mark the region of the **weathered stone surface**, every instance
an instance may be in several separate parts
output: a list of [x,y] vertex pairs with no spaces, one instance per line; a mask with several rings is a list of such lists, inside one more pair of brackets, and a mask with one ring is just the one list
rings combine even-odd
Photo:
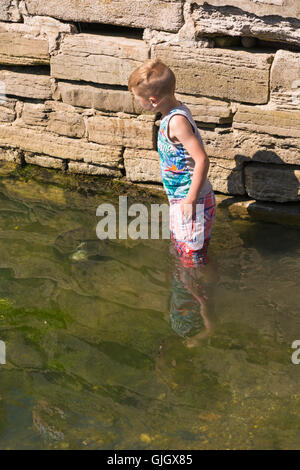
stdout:
[[210,166],[208,176],[214,190],[227,194],[240,195],[245,194],[245,190],[243,180],[243,167],[242,163],[236,162],[234,160],[230,160],[218,158],[210,158]]
[[254,163],[252,163],[245,166],[245,185],[247,194],[255,199],[281,202],[294,201],[300,201],[300,166],[277,165]]
[[126,148],[124,154],[124,163],[126,174],[126,179],[130,181],[137,182],[156,182],[161,183],[160,163],[159,158],[158,152],[149,150],[141,149],[134,149]]
[[35,0],[26,0],[26,5],[28,10],[31,15],[46,15],[65,20],[79,22],[105,23],[142,28],[150,27],[154,29],[160,29],[168,31],[178,31],[183,22],[182,9],[182,0],[111,0],[107,1],[83,0],[49,0],[45,1]]
[[[70,137],[81,138],[85,136],[85,125],[83,116],[77,113],[75,108],[71,108],[73,107],[60,103],[46,102],[42,104],[28,103],[24,103],[21,118],[16,124],[20,126],[41,126],[45,127],[47,131],[53,132],[60,135],[64,135]],[[61,108],[56,106],[62,104]]]
[[185,95],[185,94],[176,93],[176,98],[181,101],[188,106],[196,122],[219,124],[231,123],[233,118],[232,107],[230,103],[223,101],[209,98],[202,96]]
[[25,162],[29,164],[34,164],[40,166],[49,168],[64,169],[64,161],[60,159],[51,157],[44,155],[36,155],[29,152],[24,152],[24,154]]
[[68,33],[77,32],[74,26],[62,23],[52,18],[42,17],[25,17],[25,23],[0,23],[0,64],[33,65],[50,64],[50,53],[57,48],[57,42],[60,35],[64,33]]
[[22,104],[21,120],[15,124],[22,126],[41,126],[46,127],[48,122],[48,114],[50,111],[44,103],[36,104],[38,103],[26,103],[26,102]]
[[9,148],[0,146],[0,161],[1,161],[11,162],[19,164],[21,163],[21,150],[19,149]]
[[204,145],[206,151],[208,156],[212,158],[218,158],[222,159],[235,160],[236,154],[234,147],[234,134],[231,128],[216,127],[213,129],[199,129]]
[[300,17],[300,6],[298,0],[243,0],[241,3],[241,0],[195,0],[194,3],[200,5],[205,5],[207,4],[219,7],[227,6],[232,6],[247,12],[253,13],[259,16],[276,15],[281,16],[286,18],[293,17]]
[[[291,5],[290,9],[277,5],[278,13],[273,13],[270,4],[261,6],[261,3],[255,2],[248,3],[253,8],[245,8],[245,1],[236,0],[235,7],[228,6],[234,2],[223,2],[222,7],[214,6],[222,4],[212,1],[206,2],[198,1],[199,6],[194,2],[192,8],[192,17],[195,22],[196,32],[198,36],[214,36],[223,35],[256,37],[263,40],[284,42],[296,45],[300,43],[300,14],[296,14],[295,9],[296,2],[300,13],[300,9],[298,0],[294,0],[295,4]],[[291,14],[287,14],[289,10]],[[277,14],[280,16],[272,16]]]
[[108,89],[90,85],[74,84],[63,82],[59,82],[53,95],[55,99],[60,100],[60,98],[63,102],[74,106],[88,108],[92,108],[105,111],[121,112],[137,114],[141,114],[145,112],[143,109],[133,97],[133,96],[129,91]]
[[42,99],[47,99],[51,98],[51,80],[49,76],[36,73],[29,73],[33,70],[27,67],[19,68],[14,68],[6,69],[0,66],[0,81],[4,82],[7,95],[11,95],[29,98]]
[[238,111],[234,117],[233,128],[233,152],[243,160],[251,160],[260,162],[281,164],[285,163],[290,164],[300,164],[300,145],[299,134],[300,128],[299,115],[299,111],[279,111],[269,106],[260,106],[250,107],[243,105],[238,105]]
[[[231,160],[237,162],[237,164],[248,161],[282,164],[286,163],[291,164],[300,164],[300,140],[296,137],[290,137],[287,134],[293,130],[287,131],[286,136],[280,136],[264,133],[256,126],[255,129],[244,130],[242,129],[229,129],[217,127],[213,130],[200,128],[199,130],[204,143],[205,149],[210,158],[225,159]],[[259,106],[250,107],[253,111]],[[246,119],[243,125],[247,125]],[[263,128],[267,131],[267,125]],[[265,118],[268,118],[267,112]]]
[[43,38],[35,38],[30,29],[30,28],[22,24],[18,24],[0,23],[0,64],[32,65],[41,64],[48,64],[50,61],[50,57],[48,49],[48,41]]
[[49,53],[53,52],[53,51],[59,47],[59,40],[66,34],[73,34],[78,33],[78,29],[74,24],[70,24],[59,21],[56,19],[46,16],[35,16],[33,17],[25,15],[24,20],[24,24],[23,28],[27,28],[31,35],[38,37],[47,39],[49,47]]
[[215,41],[211,38],[207,38],[203,37],[201,38],[196,36],[196,31],[194,27],[194,23],[190,24],[188,19],[184,25],[177,34],[161,31],[159,31],[148,28],[145,29],[143,35],[143,39],[151,46],[161,43],[170,44],[178,44],[193,48],[194,47],[215,47]]
[[133,70],[148,58],[149,48],[143,41],[136,39],[104,35],[79,34],[72,36],[65,36],[58,53],[51,57],[51,75],[56,78],[88,81],[97,83],[123,85],[127,87],[129,76]]
[[250,106],[239,104],[233,122],[233,128],[246,130],[261,133],[265,133],[277,136],[300,138],[300,111],[288,111],[278,110],[270,104],[266,105]]
[[60,135],[64,135],[70,137],[81,138],[85,136],[86,131],[85,127],[85,123],[82,115],[76,113],[76,109],[70,109],[70,106],[68,110],[60,109],[54,110],[49,114],[49,118],[47,126],[47,130],[56,133]]
[[251,161],[249,160],[260,162],[282,164],[296,164],[300,165],[300,157],[299,138],[283,137],[260,133],[256,133],[252,131],[244,131],[239,129],[234,131],[234,147],[232,150],[240,160]]
[[153,116],[140,116],[137,118],[119,112],[118,117],[98,116],[89,118],[87,122],[87,128],[89,140],[105,145],[120,145],[130,147],[135,147],[147,149],[154,149],[156,144],[155,138]]
[[16,107],[16,100],[7,98],[0,100],[0,122],[12,122],[15,120],[16,116],[15,105]]
[[277,109],[292,110],[300,110],[300,53],[296,53],[284,50],[277,50],[271,70],[270,87],[270,101],[275,104]]
[[92,143],[65,137],[59,136],[33,129],[17,128],[16,126],[2,125],[0,128],[0,146],[5,147],[17,147],[30,152],[47,155],[64,159],[81,160],[87,163],[95,163],[104,165],[110,167],[123,168],[122,155],[122,148],[116,146],[112,147],[99,145]]
[[153,55],[162,59],[166,64],[170,66],[176,75],[177,81],[177,91],[183,93],[204,95],[208,97],[214,97],[252,103],[262,104],[268,102],[269,72],[273,55],[268,53],[259,53],[253,54],[247,51],[230,50],[218,48],[186,48],[179,45],[170,45],[158,44],[153,47]]
[[85,163],[77,162],[72,162],[70,161],[68,165],[68,172],[73,173],[85,174],[94,175],[101,175],[106,176],[121,177],[122,175],[121,171],[117,169],[114,169]]
[[244,219],[248,219],[266,221],[283,225],[289,225],[300,226],[300,205],[293,202],[280,203],[274,202],[267,202],[257,201],[250,199],[240,201],[231,198],[222,202],[222,207],[227,207],[232,217],[236,217]]
[[21,16],[18,7],[19,0],[1,0],[0,5],[0,20],[3,21],[7,21],[16,22],[21,20]]
[[279,163],[300,164],[300,111],[285,111],[279,110],[270,105],[264,106],[253,106],[239,105],[238,110],[234,117],[233,125],[234,131],[234,151],[244,159],[249,159],[269,163]]

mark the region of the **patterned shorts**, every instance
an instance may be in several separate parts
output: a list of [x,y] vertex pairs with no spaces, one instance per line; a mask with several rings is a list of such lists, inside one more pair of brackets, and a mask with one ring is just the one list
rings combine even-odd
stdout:
[[179,203],[183,199],[174,199],[170,201],[170,233],[172,242],[176,250],[180,257],[182,264],[186,267],[195,267],[201,264],[208,264],[208,258],[207,251],[216,215],[216,204],[214,191],[212,190],[204,197],[198,199],[196,213],[192,221],[184,221]]

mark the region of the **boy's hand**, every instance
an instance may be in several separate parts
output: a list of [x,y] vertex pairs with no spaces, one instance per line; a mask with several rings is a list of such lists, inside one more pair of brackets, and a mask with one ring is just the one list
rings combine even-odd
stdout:
[[179,203],[183,219],[185,219],[186,222],[190,221],[195,215],[196,211],[196,201],[191,201],[186,198],[185,198]]
[[192,238],[192,234],[194,230],[195,219],[196,209],[196,202],[198,201],[191,201],[186,198],[179,203],[183,221],[187,224],[192,223],[191,229],[190,238]]

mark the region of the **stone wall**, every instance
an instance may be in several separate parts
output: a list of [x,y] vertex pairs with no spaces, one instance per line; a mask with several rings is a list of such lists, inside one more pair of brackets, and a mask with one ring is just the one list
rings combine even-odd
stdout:
[[161,183],[156,140],[160,116],[144,112],[133,99],[127,88],[128,77],[135,68],[149,57],[159,57],[173,69],[177,78],[177,97],[189,106],[197,123],[211,162],[209,177],[215,190],[225,194],[249,196],[254,199],[283,202],[300,200],[300,6],[299,0],[66,0],[0,0],[0,159],[24,164],[29,163],[61,169],[65,172],[122,177],[134,182]]

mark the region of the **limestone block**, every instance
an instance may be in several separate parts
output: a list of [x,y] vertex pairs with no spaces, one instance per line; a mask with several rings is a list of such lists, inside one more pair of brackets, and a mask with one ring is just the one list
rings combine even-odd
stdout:
[[231,216],[244,219],[260,220],[264,222],[269,222],[284,225],[289,225],[300,226],[300,205],[293,202],[284,203],[255,201],[254,199],[250,199],[233,202],[231,198],[228,198],[228,206],[225,201],[224,207],[228,207]]
[[58,82],[56,89],[53,95],[55,99],[60,100],[60,98],[63,102],[77,107],[92,108],[105,111],[121,112],[137,114],[141,114],[145,112],[143,109],[133,97],[133,96],[129,91],[109,89],[90,85],[75,84],[63,82]]
[[231,128],[221,127],[215,127],[214,129],[210,129],[198,128],[203,141],[204,146],[207,154],[210,158],[215,158],[231,160],[235,160],[236,153],[234,146],[234,134]]
[[[46,102],[42,104],[28,103],[24,103],[21,118],[16,124],[20,126],[41,126],[45,127],[47,131],[53,132],[60,135],[64,135],[69,137],[82,138],[85,134],[85,125],[83,116],[77,113],[76,109],[68,106],[67,108],[54,106],[54,103],[50,102]],[[62,103],[56,103],[57,105]]]
[[50,77],[41,73],[31,73],[32,69],[24,67],[6,69],[0,66],[0,81],[4,82],[6,90],[6,94],[28,98],[43,99],[47,99],[51,98],[51,81]]
[[22,24],[12,24],[0,23],[0,64],[32,65],[41,64],[49,64],[50,58],[48,48],[48,41],[43,38],[37,38],[31,33],[29,28]]
[[101,175],[105,176],[122,177],[122,174],[120,170],[114,168],[110,168],[79,162],[72,162],[70,161],[68,165],[68,172],[71,173],[75,173],[93,175]]
[[140,116],[136,118],[131,115],[127,115],[119,112],[117,117],[102,116],[97,116],[89,118],[87,122],[88,140],[99,143],[103,145],[120,145],[130,147],[135,147],[147,149],[154,149],[156,144],[154,132],[154,124],[152,116]]
[[270,101],[275,104],[277,109],[290,110],[300,110],[300,53],[296,53],[284,50],[277,50],[271,70],[270,87]]
[[246,51],[222,49],[220,48],[188,48],[178,45],[170,45],[158,44],[153,47],[153,55],[161,59],[173,69],[177,79],[177,92],[191,94],[197,94],[225,99],[259,104],[267,103],[269,91],[269,72],[273,55],[268,53],[253,53]]
[[160,162],[158,152],[150,150],[141,149],[137,149],[127,148],[124,153],[124,163],[126,174],[126,179],[130,181],[137,182],[157,182],[161,183]]
[[64,169],[64,161],[60,159],[51,157],[44,155],[37,155],[30,152],[24,152],[24,154],[25,162],[29,164],[33,164],[44,167],[49,168]]
[[[49,51],[50,53],[59,46],[55,43],[58,39],[66,34],[73,34],[78,33],[77,27],[73,24],[62,22],[48,16],[24,16],[24,24],[23,28],[26,28],[25,32],[28,31],[32,35],[38,37],[47,39],[49,46]],[[18,26],[21,28],[21,25]]]
[[295,201],[300,201],[300,166],[286,165],[276,165],[255,163],[251,163],[245,166],[245,185],[247,194],[255,199],[280,202]]
[[235,136],[235,150],[245,157],[255,160],[273,163],[283,163],[300,164],[300,111],[279,111],[268,106],[263,106],[249,107],[244,105],[240,105],[234,119],[233,127],[236,131]]
[[300,45],[300,5],[298,0],[291,0],[290,8],[287,8],[287,3],[279,5],[264,4],[261,0],[258,2],[250,1],[246,4],[244,0],[218,2],[210,0],[208,2],[204,1],[193,2],[192,9],[192,17],[195,23],[196,34],[200,37],[205,36],[220,36],[225,35],[255,37],[262,40],[273,41],[278,41],[296,45]]
[[245,161],[254,161],[279,164],[296,164],[300,165],[300,155],[299,138],[283,137],[250,131],[245,131],[238,129],[234,131],[234,145],[233,152],[241,159]]
[[271,104],[266,105],[250,106],[239,104],[233,121],[234,139],[234,151],[244,159],[249,159],[260,162],[281,164],[285,163],[292,164],[300,164],[300,111],[295,111],[279,110]]
[[21,16],[18,7],[18,0],[1,0],[0,5],[0,21],[5,21],[16,22],[21,20]]
[[39,104],[35,103],[30,103],[24,102],[22,108],[21,119],[15,124],[22,126],[41,126],[46,127],[48,123],[48,114],[50,111],[44,103]]
[[148,58],[149,48],[143,41],[136,39],[122,37],[103,35],[79,34],[72,36],[73,35],[65,36],[57,54],[52,56],[50,61],[51,65],[51,75],[56,78],[72,80],[82,80],[97,83],[121,85],[127,86],[129,76],[133,70]]
[[20,149],[9,148],[0,146],[0,161],[4,161],[9,162],[20,164],[21,162],[21,155],[22,153]]
[[218,7],[224,7],[222,6],[231,7],[235,7],[254,14],[258,16],[276,15],[288,18],[292,17],[300,18],[300,6],[298,0],[243,0],[241,3],[241,0],[195,0],[194,3],[199,5],[203,5],[207,4],[212,5]]
[[149,28],[146,28],[143,33],[143,39],[151,46],[161,43],[176,44],[186,45],[184,47],[215,47],[215,41],[210,38],[203,38],[196,37],[196,34],[193,22],[192,21],[192,25],[188,19],[184,25],[177,34],[168,32],[154,30]]
[[16,107],[16,100],[7,98],[4,99],[6,100],[1,100],[0,103],[0,122],[12,122],[15,120],[16,116],[15,105]]
[[233,128],[240,129],[246,129],[246,130],[260,133],[264,133],[279,136],[300,138],[300,111],[288,111],[278,110],[271,105],[266,105],[250,106],[239,104],[233,121]]
[[222,193],[236,195],[245,195],[245,190],[243,180],[243,166],[241,162],[237,162],[233,160],[229,160],[220,158],[210,158],[210,166],[208,176],[214,190]]
[[47,126],[47,130],[58,134],[67,136],[72,137],[81,138],[85,136],[85,125],[83,117],[73,112],[74,113],[58,112],[54,112],[50,113],[49,117],[49,121]]
[[216,99],[212,99],[207,97],[201,96],[196,96],[176,93],[176,98],[184,103],[190,110],[196,122],[219,124],[232,123],[233,115],[230,103]]
[[0,125],[0,146],[5,147],[17,147],[24,150],[38,154],[42,154],[64,159],[80,160],[89,163],[94,163],[116,168],[123,168],[122,153],[122,147],[113,147],[100,145],[66,137],[62,137],[35,129],[20,128],[10,125]]
[[28,11],[30,15],[45,15],[50,16],[64,20],[79,22],[105,23],[140,28],[144,28],[148,27],[168,31],[177,31],[183,23],[182,6],[182,0],[105,0],[101,1],[89,0],[49,0],[45,1],[37,0],[25,0]]
[[42,17],[25,17],[24,23],[13,23],[15,24],[0,22],[0,64],[33,65],[50,64],[50,53],[57,48],[57,41],[60,34],[67,33],[77,32],[74,26],[62,23],[52,18]]

